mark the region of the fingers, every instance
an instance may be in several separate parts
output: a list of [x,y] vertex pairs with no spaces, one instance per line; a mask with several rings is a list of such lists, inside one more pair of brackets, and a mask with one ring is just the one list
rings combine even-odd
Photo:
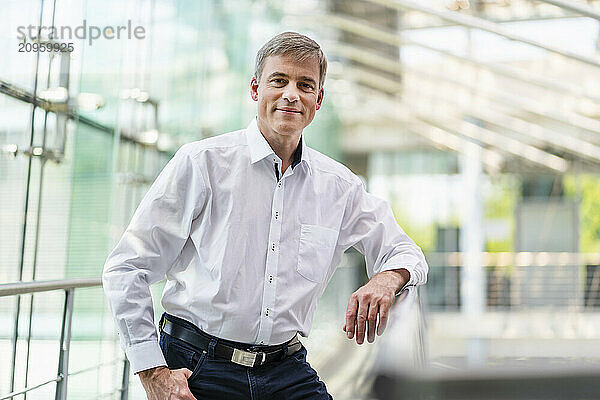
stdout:
[[381,305],[379,311],[379,323],[377,329],[377,335],[380,336],[382,335],[386,328],[389,314],[389,310],[390,306],[386,305]]
[[197,400],[190,391],[187,380],[191,377],[192,371],[186,368],[179,369],[171,371],[175,375],[183,375],[184,379],[180,379],[174,378],[179,384],[176,390],[177,399],[188,400]]
[[182,399],[185,400],[197,400],[195,396],[194,396],[189,389],[187,391],[182,393]]
[[368,316],[367,341],[372,344],[375,339],[375,333],[379,306],[376,302],[372,302],[369,305]]
[[356,321],[356,340],[357,344],[362,344],[364,341],[369,304],[363,297],[359,301],[357,314]]
[[186,389],[181,391],[181,393],[178,399],[180,398],[183,400],[197,400],[195,396],[193,395],[189,389],[189,388]]
[[192,374],[192,371],[186,368],[182,368],[178,370],[175,371],[181,371],[184,375],[186,379],[189,379]]
[[366,335],[368,343],[373,343],[377,335],[382,335],[386,328],[388,322],[389,310],[394,300],[394,292],[386,289],[385,291],[373,290],[366,290],[367,286],[365,285],[350,296],[346,316],[346,322],[342,329],[346,332],[348,339],[355,337],[357,344],[363,344]]
[[356,317],[358,302],[357,296],[353,293],[350,297],[347,309],[346,318],[346,322],[344,328],[347,334],[348,339],[352,339],[354,336],[356,321]]

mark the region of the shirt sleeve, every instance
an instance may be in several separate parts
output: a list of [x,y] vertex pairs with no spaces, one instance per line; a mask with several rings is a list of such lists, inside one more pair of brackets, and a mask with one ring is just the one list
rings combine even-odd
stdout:
[[410,280],[404,286],[426,284],[428,270],[428,266],[422,251],[397,223],[388,203],[367,192],[361,182],[354,184],[348,197],[341,228],[338,244],[347,248],[352,246],[365,256],[367,274],[369,278],[382,271],[404,268],[410,272]]
[[120,336],[120,343],[130,362],[134,373],[166,364],[164,357],[159,346],[155,324],[152,300],[149,286],[163,279],[173,263],[178,257],[190,234],[192,222],[199,214],[205,201],[206,191],[202,174],[197,163],[190,155],[186,145],[181,148],[163,169],[142,200],[134,214],[129,225],[116,246],[106,260],[102,277],[103,285],[110,309],[115,319]]

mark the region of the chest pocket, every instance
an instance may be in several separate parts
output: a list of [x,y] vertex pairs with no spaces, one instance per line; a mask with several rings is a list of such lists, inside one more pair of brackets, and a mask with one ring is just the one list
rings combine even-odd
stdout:
[[324,280],[336,246],[338,234],[337,230],[315,225],[302,224],[300,233],[297,272],[306,279],[313,282],[320,283]]

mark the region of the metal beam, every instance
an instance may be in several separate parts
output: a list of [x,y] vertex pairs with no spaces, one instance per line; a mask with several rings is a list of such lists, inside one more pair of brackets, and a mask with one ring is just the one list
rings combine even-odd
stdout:
[[405,39],[401,38],[399,34],[379,27],[375,27],[360,19],[336,15],[326,15],[319,19],[319,23],[326,24],[341,30],[349,32],[391,45],[400,46],[415,46],[464,62],[474,65],[480,68],[511,79],[530,85],[534,85],[548,90],[552,90],[558,92],[562,95],[566,93],[576,96],[582,97],[591,101],[600,103],[600,97],[588,93],[582,88],[563,82],[534,75],[519,69],[505,65],[487,63],[471,57],[459,55],[446,50],[434,47],[418,41]]
[[77,288],[101,286],[102,282],[101,278],[76,278],[72,279],[57,280],[24,282],[19,282],[0,284],[0,297],[39,292],[43,292],[55,290],[67,290]]
[[587,5],[571,0],[567,1],[563,0],[537,0],[537,1],[554,5],[560,8],[578,13],[587,17],[595,18],[600,21],[600,11],[597,10]]
[[[481,120],[487,120],[495,124],[503,126],[523,137],[530,137],[536,141],[568,151],[581,157],[587,158],[597,163],[600,162],[600,147],[590,142],[546,128],[518,118],[483,109],[475,111],[465,109],[464,114],[471,114]],[[477,96],[482,96],[493,102],[508,105],[514,104],[517,100],[514,96],[508,96],[504,98],[497,93],[491,94],[444,75],[433,74],[399,64],[398,62],[355,47],[335,45],[331,50],[349,58],[391,72],[407,72],[423,77],[428,80],[435,80],[452,84],[470,91]],[[386,92],[394,91],[398,92],[402,91],[403,86],[388,79],[365,72],[356,72],[349,69],[350,77],[364,81],[367,77],[370,84]],[[525,148],[531,143],[524,143]],[[504,123],[497,123],[501,119]]]
[[[484,109],[472,114],[474,117],[502,127],[515,133],[522,136],[530,137],[539,144],[549,145],[560,150],[567,151],[580,157],[588,159],[593,162],[600,163],[600,146],[591,143],[569,135],[565,135],[560,132],[545,128],[537,124],[489,109]],[[469,109],[464,113],[470,114]]]
[[[373,97],[384,101],[390,108],[389,119],[401,125],[403,130],[407,131],[416,136],[422,137],[428,141],[436,148],[463,154],[468,152],[469,147],[474,144],[458,134],[449,131],[443,128],[431,125],[424,121],[412,118],[411,114],[402,103],[395,102],[389,98],[382,95],[380,91],[372,90],[372,94],[363,94],[364,97]],[[496,172],[501,169],[504,162],[504,157],[495,150],[482,147],[482,160],[488,171]],[[357,83],[366,77],[361,73],[356,76]]]
[[[401,64],[396,60],[384,57],[378,54],[360,49],[354,46],[350,46],[337,44],[330,45],[331,51],[338,53],[341,56],[387,71],[396,73],[409,71],[421,75],[427,74],[427,77],[431,79],[442,79],[451,83],[455,83],[463,87],[468,87],[469,83],[455,81],[447,77],[443,77]],[[517,104],[526,111],[539,115],[545,118],[554,120],[592,133],[596,135],[600,134],[600,122],[596,120],[576,114],[568,115],[562,115],[554,113],[548,114],[536,103],[495,91],[484,96],[496,102],[501,101],[506,104]],[[540,82],[533,81],[532,78],[525,75],[521,77],[517,77],[501,73],[504,75],[527,84],[533,83],[545,89],[556,90],[558,95],[563,96],[562,90],[567,90],[567,88],[556,86],[548,88]],[[482,64],[475,60],[465,60],[476,66],[481,66],[494,72],[498,72],[486,64]],[[592,140],[584,139],[594,143],[600,143],[600,137],[596,142],[592,136]],[[600,98],[591,98],[592,101],[600,102]],[[577,93],[573,93],[574,96],[581,96]],[[433,50],[445,53],[437,49]],[[418,46],[424,46],[420,44],[415,44]]]
[[398,10],[407,9],[418,11],[430,15],[434,15],[442,19],[464,26],[478,29],[492,33],[505,38],[511,40],[532,46],[564,57],[570,59],[596,67],[600,67],[600,62],[596,59],[588,57],[536,41],[523,36],[512,33],[501,25],[484,19],[469,15],[448,11],[442,11],[424,6],[418,3],[407,0],[367,0],[367,1]]
[[[103,132],[113,135],[116,132],[114,127],[92,119],[82,114],[75,108],[66,104],[50,102],[45,100],[22,88],[1,79],[0,80],[0,93],[21,101],[41,108],[49,112],[53,112],[58,115],[65,114],[73,121]],[[162,150],[154,145],[150,145],[130,135],[121,135],[121,140],[152,148],[161,153],[166,154],[172,154],[167,150]],[[156,103],[154,100],[152,104]]]
[[[522,159],[528,162],[562,173],[566,172],[569,168],[569,162],[561,157],[552,154],[484,127],[479,127],[457,118],[448,118],[440,119],[423,113],[407,102],[400,103],[408,110],[408,114],[425,124],[475,140]],[[354,67],[344,67],[345,75],[351,79],[372,85],[392,89],[402,89],[399,84],[391,80]]]

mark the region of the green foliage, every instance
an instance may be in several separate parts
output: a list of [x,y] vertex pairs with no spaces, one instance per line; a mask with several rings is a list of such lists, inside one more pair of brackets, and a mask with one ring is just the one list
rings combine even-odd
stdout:
[[486,242],[485,249],[486,252],[509,252],[513,251],[513,238],[509,237],[504,240],[489,240]]
[[485,199],[484,214],[484,219],[513,219],[515,206],[519,189],[514,180],[506,176],[503,176],[492,179],[492,185],[493,189],[489,196]]
[[492,178],[492,189],[484,201],[484,220],[506,220],[510,227],[510,235],[503,239],[490,239],[486,241],[485,250],[489,252],[508,252],[513,251],[514,246],[514,212],[519,192],[518,184],[513,176],[504,175]]
[[431,224],[422,226],[416,224],[398,207],[392,207],[395,218],[398,223],[409,237],[413,239],[416,244],[421,247],[423,252],[428,252],[435,251],[436,245],[436,229],[435,224]]

